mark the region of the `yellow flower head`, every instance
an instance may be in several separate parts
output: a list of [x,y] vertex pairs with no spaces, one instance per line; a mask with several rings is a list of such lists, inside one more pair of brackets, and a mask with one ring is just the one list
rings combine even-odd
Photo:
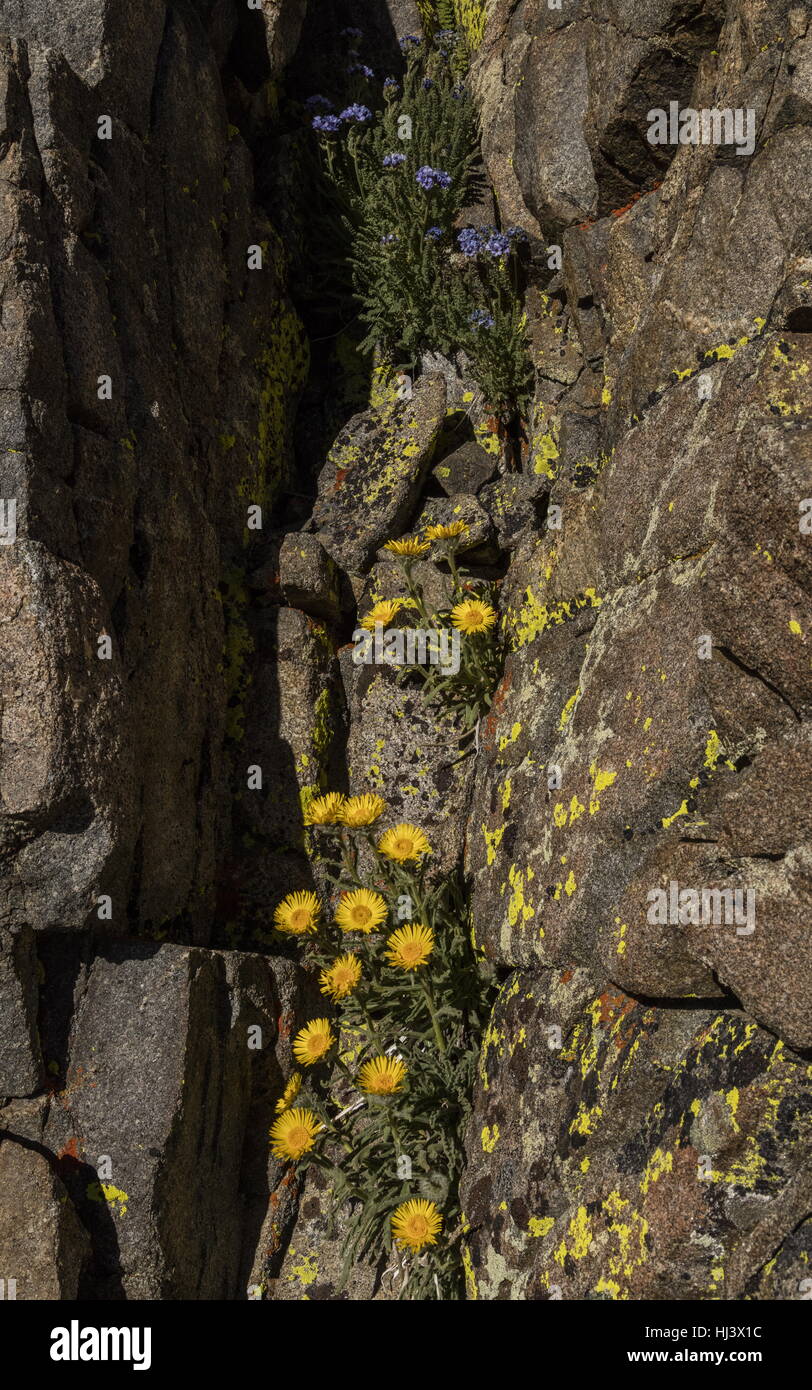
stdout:
[[378,842],[378,850],[389,858],[401,862],[418,859],[421,854],[431,853],[430,845],[421,829],[411,824],[403,823],[385,831]]
[[304,818],[306,825],[314,825],[333,824],[341,821],[345,798],[343,794],[333,792],[312,799],[306,809]]
[[394,541],[388,541],[383,548],[398,556],[409,558],[417,558],[430,550],[430,545],[428,541],[422,541],[417,538],[406,538]]
[[349,798],[344,803],[341,814],[341,820],[346,825],[355,828],[370,825],[382,815],[386,808],[385,803],[377,794],[365,794]]
[[456,521],[449,524],[436,524],[426,527],[425,534],[428,541],[438,541],[458,538],[468,533],[470,528],[465,521]]
[[336,1001],[353,992],[359,981],[361,974],[361,963],[357,956],[350,953],[339,958],[328,968],[323,970],[320,975],[320,988],[322,993],[329,995]]
[[305,1066],[314,1065],[324,1058],[336,1041],[328,1019],[321,1018],[312,1021],[297,1033],[292,1050],[297,1060]]
[[434,947],[434,938],[432,930],[423,924],[413,924],[398,929],[388,937],[386,956],[392,965],[404,970],[414,970],[425,964]]
[[377,929],[385,919],[388,911],[386,903],[382,896],[369,889],[362,888],[354,891],[343,893],[335,913],[335,920],[342,930],[348,932],[354,931],[368,934]]
[[401,1090],[407,1074],[407,1068],[401,1060],[393,1057],[384,1056],[375,1058],[364,1064],[359,1071],[358,1082],[360,1089],[369,1095],[391,1095]]
[[283,933],[300,936],[310,934],[317,930],[321,908],[316,894],[307,891],[288,894],[275,910],[274,923],[277,930]]
[[297,1108],[286,1111],[275,1121],[270,1130],[271,1146],[274,1156],[280,1159],[297,1160],[314,1147],[315,1137],[323,1127],[314,1113],[307,1109]]
[[406,1246],[417,1254],[424,1246],[436,1244],[436,1239],[442,1227],[442,1218],[435,1204],[423,1199],[412,1199],[400,1205],[391,1216],[392,1235],[399,1245]]
[[302,1074],[296,1071],[290,1078],[286,1085],[282,1096],[277,1102],[275,1107],[277,1115],[289,1109],[301,1089],[302,1081]]
[[364,630],[374,631],[377,623],[387,626],[393,622],[398,612],[406,606],[404,600],[397,598],[390,600],[383,600],[377,603],[373,607],[360,621],[360,625]]
[[465,633],[477,633],[485,631],[494,625],[498,619],[495,611],[489,604],[477,599],[468,599],[456,605],[451,611],[451,617],[454,627]]

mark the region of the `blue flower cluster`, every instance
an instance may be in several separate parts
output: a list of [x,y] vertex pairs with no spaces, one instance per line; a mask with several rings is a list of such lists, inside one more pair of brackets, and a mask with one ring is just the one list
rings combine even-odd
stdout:
[[422,85],[424,90],[430,90],[433,88],[434,84],[431,78],[425,77],[423,80]]
[[364,105],[358,103],[354,103],[346,108],[340,114],[340,120],[352,123],[364,123],[372,120],[372,113],[370,109]]
[[421,39],[417,36],[409,34],[402,37],[399,41],[399,45],[404,54],[410,47],[419,47],[421,43]]
[[451,176],[445,171],[424,165],[416,172],[416,181],[426,192],[436,187],[447,189],[452,185]]
[[333,109],[333,102],[326,97],[320,94],[314,94],[307,98],[305,105],[310,110],[314,110],[321,108],[329,111]]
[[341,128],[341,119],[337,116],[333,115],[315,116],[311,123],[313,129],[321,133],[337,133]]
[[400,237],[395,233],[388,233],[381,237],[381,245],[390,245],[398,241]]
[[384,92],[389,92],[393,93],[399,91],[399,84],[395,78],[391,76],[387,76],[383,83],[383,88]]
[[405,154],[396,152],[385,155],[382,162],[384,168],[394,168],[399,167],[405,163],[406,159]]
[[368,79],[372,79],[375,76],[373,70],[369,67],[361,63],[352,63],[347,69],[347,73],[350,75],[360,73]]
[[443,229],[438,226],[432,226],[425,232],[425,239],[436,241],[442,237],[443,233]]
[[479,328],[493,328],[495,319],[483,309],[477,309],[472,312],[469,321]]
[[458,233],[457,238],[460,251],[468,258],[476,257],[483,251],[495,259],[501,259],[509,254],[515,240],[526,239],[526,235],[520,227],[510,227],[507,232],[503,232],[492,226],[479,228],[471,227],[465,228]]

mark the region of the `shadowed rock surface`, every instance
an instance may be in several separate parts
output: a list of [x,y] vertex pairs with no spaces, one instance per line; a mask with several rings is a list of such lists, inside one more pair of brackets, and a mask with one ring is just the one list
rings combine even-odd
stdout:
[[[441,873],[465,872],[475,950],[502,983],[483,1042],[463,1180],[467,1297],[487,1299],[799,1299],[812,1249],[812,824],[809,808],[812,446],[812,11],[796,0],[567,0],[559,13],[540,0],[465,4],[486,172],[503,221],[529,234],[528,326],[535,378],[526,445],[511,472],[459,365],[429,358],[410,396],[378,367],[355,395],[294,308],[299,231],[285,188],[297,147],[277,120],[284,81],[301,101],[315,55],[355,13],[291,0],[249,13],[235,0],[78,0],[67,8],[0,0],[3,347],[0,375],[0,498],[17,498],[17,541],[0,549],[0,1273],[18,1280],[18,1298],[389,1298],[398,1292],[379,1263],[339,1288],[342,1245],[323,1184],[269,1158],[267,1132],[292,1065],[289,1038],[313,1013],[313,985],[270,933],[274,906],[285,892],[321,883],[301,812],[320,791],[379,792],[393,815],[424,827]],[[348,644],[359,613],[403,590],[384,541],[462,515],[472,525],[472,560],[497,580],[507,653],[500,686],[462,760],[462,727],[384,669],[354,665]],[[648,111],[669,104],[754,110],[755,149],[648,143]],[[672,885],[754,896],[755,916],[712,925],[650,919],[651,892]],[[412,3],[380,0],[368,22],[381,52],[419,21]],[[414,575],[439,594],[437,569],[420,560]],[[262,271],[247,270],[247,247],[262,248]]]

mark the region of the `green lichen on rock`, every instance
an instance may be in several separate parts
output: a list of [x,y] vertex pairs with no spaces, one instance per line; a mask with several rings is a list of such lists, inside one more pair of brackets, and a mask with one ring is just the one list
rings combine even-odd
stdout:
[[251,471],[238,482],[237,493],[243,501],[265,507],[271,502],[285,475],[286,456],[289,444],[293,402],[304,385],[309,365],[309,346],[300,320],[292,308],[282,303],[272,326],[270,340],[255,359],[254,365],[260,377],[256,446],[248,455]]

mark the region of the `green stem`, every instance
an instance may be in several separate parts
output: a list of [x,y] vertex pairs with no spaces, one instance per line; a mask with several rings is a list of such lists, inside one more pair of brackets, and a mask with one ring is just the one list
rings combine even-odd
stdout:
[[436,1013],[434,1000],[430,982],[428,979],[421,976],[420,982],[429,1011],[431,1019],[436,1043],[441,1054],[445,1054],[447,1049],[440,1025]]

